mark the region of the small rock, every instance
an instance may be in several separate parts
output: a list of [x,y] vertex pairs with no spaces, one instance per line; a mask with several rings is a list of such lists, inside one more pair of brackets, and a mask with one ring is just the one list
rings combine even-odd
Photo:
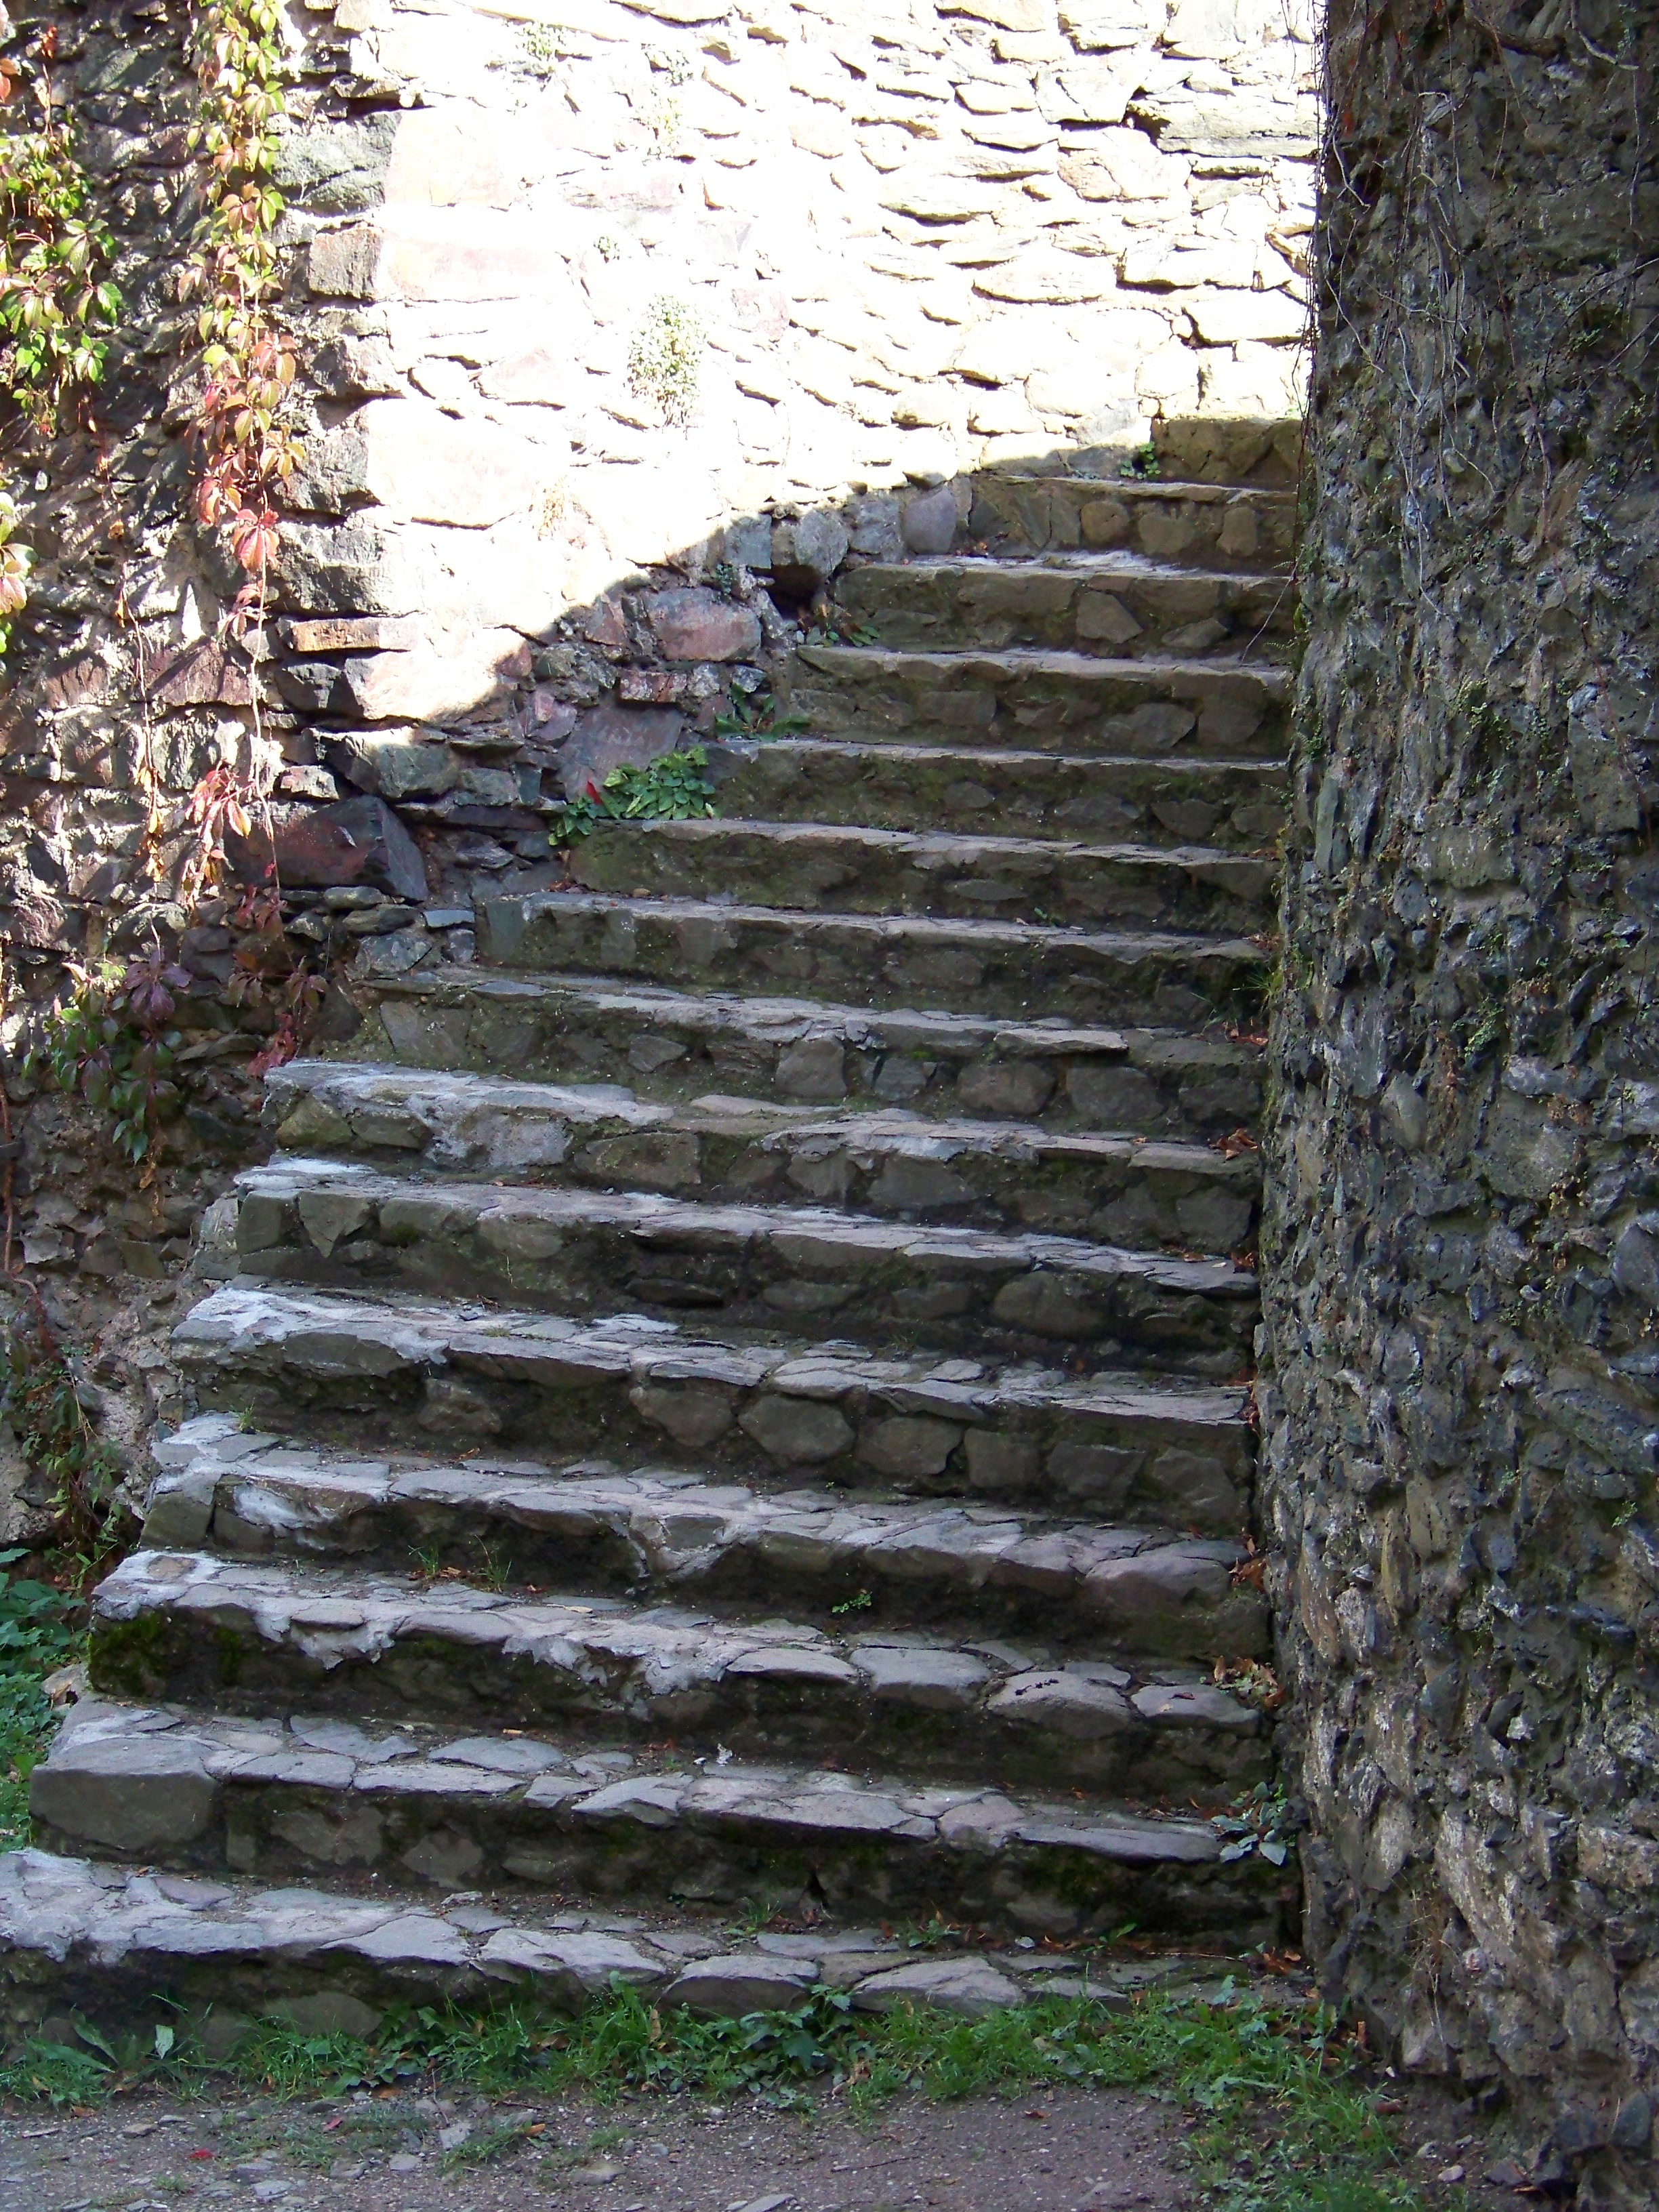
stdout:
[[686,1966],[665,1993],[662,2001],[665,2006],[684,2005],[695,2012],[710,2015],[739,2017],[756,2012],[792,2009],[799,2004],[815,1976],[810,1964],[783,1961],[763,1954],[732,1954],[697,1960]]
[[905,547],[914,554],[942,555],[951,551],[958,524],[955,495],[949,486],[942,486],[909,501],[903,510],[900,527]]
[[985,1960],[978,1956],[923,1961],[882,1972],[858,1984],[852,1993],[854,2005],[862,2010],[884,2011],[907,2001],[976,2018],[994,2010],[1022,2002],[1018,1986]]

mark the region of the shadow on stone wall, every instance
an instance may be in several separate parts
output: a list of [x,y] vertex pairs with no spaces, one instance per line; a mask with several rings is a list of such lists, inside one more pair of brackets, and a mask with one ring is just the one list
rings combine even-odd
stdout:
[[[775,713],[804,708],[807,737],[848,734],[824,725],[798,650],[842,643],[914,650],[978,643],[1116,658],[1223,658],[1254,643],[1206,576],[1288,567],[1293,553],[1293,503],[1252,497],[1294,487],[1301,448],[1299,423],[1195,420],[1161,425],[1152,455],[1053,450],[1021,465],[902,491],[859,493],[838,505],[743,514],[649,570],[625,568],[538,638],[511,635],[475,705],[419,721],[365,713],[377,695],[398,695],[398,659],[433,648],[422,611],[367,612],[353,603],[349,565],[283,574],[266,676],[282,755],[270,803],[275,850],[262,830],[234,853],[244,880],[276,880],[301,910],[330,890],[361,885],[448,915],[437,927],[451,956],[467,951],[465,907],[480,890],[532,891],[562,880],[547,827],[560,805],[612,771],[698,742],[714,743],[710,768],[718,783],[735,757],[716,739],[738,723],[764,737]],[[1072,564],[1066,581],[990,611],[969,638],[930,631],[927,617],[887,605],[860,571],[947,556],[1091,555],[1179,563],[1197,571],[1176,632],[1149,629],[1106,590],[1109,567]],[[194,664],[232,696],[252,673],[219,643],[204,643]],[[1033,722],[1069,724],[1063,663],[1044,672]],[[177,695],[182,670],[175,663],[155,703]],[[143,937],[137,916],[117,937]]]

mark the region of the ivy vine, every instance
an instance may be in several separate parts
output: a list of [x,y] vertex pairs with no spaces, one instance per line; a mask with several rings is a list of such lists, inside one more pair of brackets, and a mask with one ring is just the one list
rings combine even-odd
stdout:
[[[119,319],[122,295],[108,274],[115,253],[112,236],[92,208],[87,177],[78,160],[72,120],[56,98],[50,69],[58,46],[55,27],[48,27],[37,37],[33,70],[18,56],[0,56],[0,101],[8,106],[26,81],[39,120],[0,129],[0,389],[15,405],[26,427],[42,438],[57,435],[88,388],[102,380],[110,331]],[[31,553],[13,539],[19,519],[14,496],[0,484],[0,662],[9,653],[12,625],[27,604]]]
[[180,294],[200,302],[194,327],[205,380],[192,428],[200,465],[194,505],[199,520],[210,527],[228,523],[234,556],[252,582],[248,601],[263,621],[265,572],[278,542],[277,505],[297,464],[299,450],[291,420],[296,363],[294,349],[275,319],[280,285],[275,229],[285,204],[274,183],[277,120],[285,112],[280,9],[270,0],[206,0],[198,15],[191,44],[202,100],[190,134],[203,204]]

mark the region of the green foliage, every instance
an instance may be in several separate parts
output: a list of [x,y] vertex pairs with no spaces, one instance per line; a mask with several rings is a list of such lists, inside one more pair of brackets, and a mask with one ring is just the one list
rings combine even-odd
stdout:
[[[0,387],[13,399],[38,435],[54,436],[70,399],[103,378],[109,332],[121,313],[121,295],[106,273],[113,255],[112,236],[89,206],[88,179],[77,159],[72,124],[55,109],[47,65],[56,47],[56,31],[49,27],[40,40],[43,65],[33,88],[41,116],[38,127],[0,131]],[[12,624],[27,604],[31,555],[27,548],[11,543],[19,519],[13,496],[0,486],[0,663],[10,651]],[[21,74],[18,64],[0,62],[0,100],[9,97]]]
[[1162,471],[1161,461],[1156,446],[1150,441],[1133,449],[1120,465],[1119,477],[1128,480],[1157,481],[1161,479]]
[[44,1679],[71,1657],[77,1641],[67,1620],[72,1601],[45,1583],[4,1571],[26,1555],[15,1548],[0,1553],[0,1851],[22,1848],[28,1841],[27,1783],[30,1773],[46,1747],[54,1725],[52,1709],[41,1686]]
[[[880,2016],[857,2013],[846,1995],[820,1990],[794,2010],[719,2021],[662,2010],[620,1983],[573,2021],[518,2002],[477,2013],[451,2007],[392,2009],[370,2039],[314,2036],[272,2021],[243,2042],[222,2071],[282,2095],[337,2098],[356,2088],[426,2087],[611,2099],[624,2093],[688,2094],[804,2110],[830,2092],[856,2115],[907,2092],[948,2101],[990,2093],[1020,2097],[1061,2084],[1133,2088],[1185,2106],[1197,2123],[1188,2139],[1197,2179],[1216,2212],[1413,2212],[1420,2205],[1360,2073],[1361,2055],[1322,2007],[1269,2002],[1224,1984],[1212,2002],[1148,1993],[1124,2014],[1082,1999],[1048,1998],[970,2021],[906,2006]],[[200,2084],[211,2070],[186,2041],[159,2059],[152,2039],[134,2037],[116,2051],[94,2035],[85,2054],[33,2042],[0,2070],[0,2094],[76,2103],[156,2072],[180,2088]],[[495,2134],[480,2136],[477,2157],[498,2155],[512,2145]],[[1437,2203],[1459,2212],[1461,2192],[1437,2191]]]
[[1212,1824],[1229,1838],[1219,1856],[1225,1863],[1259,1855],[1274,1867],[1284,1866],[1289,1856],[1291,1843],[1288,1833],[1289,1808],[1281,1786],[1264,1781],[1235,1802],[1233,1813],[1217,1818]]
[[520,35],[523,57],[519,66],[524,74],[545,81],[555,79],[559,73],[560,51],[559,33],[555,27],[542,22],[522,26]]
[[0,1340],[0,1418],[9,1425],[27,1463],[50,1486],[53,1526],[52,1552],[53,1571],[83,1588],[110,1553],[116,1533],[111,1523],[110,1502],[124,1472],[118,1455],[96,1431],[70,1363],[38,1308],[27,1308],[15,1316]]
[[769,690],[749,696],[733,688],[727,705],[717,713],[714,731],[718,740],[781,738],[802,734],[811,726],[809,718],[795,713],[779,714],[775,699]]
[[111,1142],[134,1165],[143,1162],[151,1149],[158,1122],[177,1101],[177,1089],[171,1079],[179,1036],[169,1025],[176,1006],[172,994],[187,987],[191,978],[158,949],[125,966],[106,962],[96,969],[71,968],[75,988],[46,1018],[34,1060],[60,1091],[78,1093],[106,1118]]
[[89,208],[87,179],[75,155],[72,127],[52,111],[49,84],[43,79],[40,95],[45,119],[40,129],[0,134],[0,323],[10,337],[0,356],[0,380],[40,433],[51,436],[59,427],[60,409],[73,392],[102,380],[109,332],[118,319],[122,302],[118,289],[104,274],[113,258],[113,237]]
[[702,325],[693,308],[669,295],[662,295],[650,302],[644,322],[631,343],[629,358],[629,385],[635,396],[656,404],[665,422],[683,427],[688,424],[696,408],[704,340]]
[[586,836],[599,821],[709,819],[717,814],[714,787],[707,775],[707,750],[699,746],[665,754],[642,766],[625,765],[611,770],[601,788],[590,782],[586,793],[566,802],[554,821],[550,840],[555,848],[568,847]]

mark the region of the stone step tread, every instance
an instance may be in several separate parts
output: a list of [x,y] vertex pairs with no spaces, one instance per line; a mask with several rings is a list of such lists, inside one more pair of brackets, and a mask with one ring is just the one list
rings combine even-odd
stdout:
[[1240,690],[1256,689],[1277,702],[1289,697],[1290,672],[1276,662],[1218,654],[1193,659],[1152,656],[1124,659],[1064,649],[1030,647],[939,648],[905,648],[843,644],[805,644],[797,648],[798,658],[823,672],[861,678],[917,672],[984,680],[1015,680],[1027,676],[1055,678],[1084,686],[1117,684],[1133,688],[1148,684],[1185,685],[1200,696],[1222,686]]
[[[663,2002],[720,2017],[797,2008],[814,1986],[851,1991],[856,2007],[876,2011],[903,2001],[974,2016],[1045,1993],[1091,1994],[1126,2004],[1133,1991],[1159,1981],[1158,1967],[993,1948],[953,1948],[921,1959],[872,1928],[845,1924],[742,1941],[708,1912],[556,1910],[510,1887],[432,1902],[430,1890],[398,1889],[330,1868],[319,1870],[325,1887],[159,1871],[27,1848],[0,1858],[0,1952],[15,1975],[14,2018],[20,2027],[69,2009],[109,2026],[150,2025],[162,2012],[157,1996],[174,1999],[226,2049],[259,2017],[275,2014],[315,2034],[371,2034],[389,2003],[525,2000],[572,2014],[611,1993],[614,1977]],[[1139,1824],[1123,1819],[1121,1858],[1098,1846],[1006,1845],[1010,1862],[1047,1859],[1099,1869],[1109,1913],[1167,1867],[1194,1932],[1232,1930],[1277,1932],[1269,1884],[1181,1856],[1191,1823],[1168,1823],[1167,1853],[1133,1857]],[[997,1862],[946,1845],[908,1848],[929,1870],[940,1860]],[[854,1917],[867,1916],[873,1896],[849,1899]],[[565,1832],[607,1824],[568,1818]],[[1048,1930],[1039,1893],[1035,1924]]]
[[716,819],[601,824],[568,854],[571,878],[589,889],[634,896],[716,896],[823,914],[908,915],[970,920],[1001,913],[1018,920],[1095,927],[1249,930],[1269,920],[1279,866],[1277,852],[1249,853],[1224,847],[1089,842],[726,817]]
[[1036,1008],[1052,1015],[1168,1028],[1217,1024],[1237,1000],[1240,1014],[1251,1012],[1271,963],[1266,939],[1101,928],[988,919],[812,912],[693,896],[646,896],[573,890],[479,902],[479,952],[485,962],[589,975],[597,969],[692,988],[777,989],[781,984],[835,1000],[863,994],[871,1004],[975,1010],[1028,1022]]
[[147,1500],[143,1540],[149,1549],[212,1544],[220,1552],[374,1559],[402,1567],[420,1547],[449,1570],[482,1571],[492,1560],[520,1586],[556,1572],[564,1583],[732,1604],[789,1593],[823,1613],[849,1602],[866,1625],[950,1613],[1041,1624],[1060,1636],[1109,1634],[1124,1647],[1180,1657],[1210,1650],[1262,1649],[1267,1620],[1261,1595],[1232,1575],[1246,1557],[1237,1543],[978,1504],[838,1495],[822,1487],[766,1492],[737,1481],[720,1483],[669,1464],[629,1474],[595,1458],[554,1463],[477,1454],[463,1463],[404,1454],[390,1459],[289,1442],[246,1428],[234,1416],[203,1415],[155,1449],[159,1471]]
[[384,1064],[299,1059],[270,1072],[265,1079],[264,1118],[284,1146],[347,1145],[416,1153],[434,1165],[487,1172],[564,1164],[567,1141],[655,1131],[724,1137],[775,1151],[851,1147],[878,1158],[907,1156],[946,1162],[979,1155],[1028,1166],[1049,1159],[1199,1179],[1249,1191],[1260,1182],[1260,1154],[1127,1133],[1052,1130],[1036,1123],[927,1117],[896,1107],[862,1113],[714,1094],[679,1105],[642,1100],[629,1089],[611,1085],[553,1085]]
[[691,1607],[489,1589],[289,1561],[253,1562],[188,1550],[130,1553],[98,1587],[92,1605],[88,1669],[95,1689],[127,1698],[179,1698],[252,1712],[288,1711],[314,1698],[338,1714],[532,1725],[539,1721],[702,1749],[802,1755],[836,1744],[844,1756],[1011,1785],[1046,1771],[1064,1754],[1075,1784],[1161,1796],[1188,1781],[1233,1781],[1261,1761],[1265,1716],[1197,1663],[1146,1659],[1100,1639],[1102,1656],[1065,1656],[1040,1642],[876,1631],[832,1634],[787,1618],[729,1620]]
[[346,1053],[430,1069],[533,1069],[623,1080],[652,1094],[679,1097],[766,1088],[784,1101],[898,1103],[927,1113],[987,1113],[1051,1125],[1231,1132],[1257,1108],[1261,1066],[1261,1042],[1220,1034],[1097,1026],[915,1010],[872,1011],[825,1000],[683,990],[599,976],[529,975],[434,964],[361,988],[369,1018]]
[[[868,561],[844,572],[837,582],[842,586],[867,576],[884,581],[956,574],[974,578],[1008,576],[1021,578],[1048,572],[1091,580],[1098,577],[1200,587],[1211,585],[1234,590],[1243,585],[1282,592],[1290,581],[1284,572],[1267,568],[1208,568],[1165,560],[1133,549],[1083,547],[988,552],[966,550],[908,556],[902,562]],[[1162,486],[1164,497],[1187,498],[1206,488]]]
[[520,908],[526,921],[568,915],[656,920],[714,929],[750,922],[805,932],[854,932],[907,943],[1029,946],[1090,946],[1127,963],[1207,956],[1259,965],[1270,956],[1254,937],[1212,937],[1159,930],[1092,930],[1017,921],[917,916],[821,915],[790,908],[744,904],[708,896],[627,897],[616,894],[577,890],[532,893],[519,898],[486,899],[479,903],[479,917],[487,928],[505,908]]
[[[71,1710],[49,1757],[31,1778],[34,1822],[71,1847],[185,1860],[211,1848],[228,1799],[266,1796],[330,1806],[343,1832],[368,1815],[360,1855],[373,1855],[375,1831],[412,1831],[422,1840],[389,1870],[396,1879],[511,1878],[515,1844],[521,1866],[560,1838],[596,1846],[629,1834],[695,1847],[694,1838],[721,1836],[775,1849],[884,1848],[963,1884],[1018,1867],[1035,1889],[1060,1867],[1224,1869],[1224,1834],[1209,1819],[1139,1807],[1080,1807],[1075,1798],[939,1784],[894,1774],[705,1759],[618,1745],[601,1749],[550,1730],[485,1730],[470,1736],[416,1722],[378,1727],[324,1714],[251,1718],[184,1705],[148,1705],[90,1698]],[[850,1958],[866,1973],[881,1954],[895,1967],[915,1954],[872,1934],[850,1950],[846,1936],[823,1930],[817,1936],[762,1937],[757,1958],[801,1962]],[[720,1952],[720,1937],[680,1929],[663,1963]],[[476,1841],[494,1828],[509,1864],[481,1865]],[[267,1820],[258,1856],[269,1858],[273,1833]]]
[[[1141,842],[997,836],[963,831],[902,830],[873,826],[724,816],[716,818],[645,821],[597,825],[593,836],[615,845],[629,840],[718,848],[744,843],[835,854],[853,850],[908,860],[921,870],[1024,865],[1033,872],[1092,862],[1127,871],[1178,869],[1200,880],[1245,885],[1244,896],[1251,896],[1264,875],[1261,857],[1204,845],[1162,846]],[[581,846],[572,855],[578,866],[586,848]]]
[[[700,1201],[642,1191],[611,1192],[445,1181],[416,1168],[395,1174],[348,1159],[289,1156],[243,1171],[234,1183],[241,1220],[249,1218],[253,1200],[295,1208],[311,1241],[324,1254],[362,1232],[378,1214],[381,1236],[398,1240],[443,1232],[479,1232],[486,1243],[520,1257],[542,1256],[527,1249],[538,1234],[589,1228],[625,1234],[641,1246],[714,1252],[770,1244],[790,1261],[845,1270],[895,1257],[1000,1277],[1042,1269],[1105,1279],[1133,1279],[1173,1292],[1233,1300],[1255,1297],[1255,1273],[1224,1258],[1176,1256],[1106,1245],[1079,1238],[905,1224],[823,1206],[772,1206]],[[249,1255],[268,1247],[252,1235],[238,1247]]]
[[872,563],[843,574],[836,589],[836,605],[858,628],[849,642],[884,648],[993,652],[1015,647],[1073,651],[1118,659],[1240,657],[1279,662],[1290,641],[1297,595],[1291,577],[1161,562],[1139,555],[1102,552],[1049,555],[1013,562],[973,556],[933,557],[902,564]]
[[709,1333],[632,1314],[592,1321],[395,1295],[383,1297],[236,1282],[217,1288],[175,1328],[172,1349],[185,1370],[218,1403],[268,1390],[270,1413],[289,1425],[340,1398],[346,1440],[362,1448],[377,1403],[385,1410],[376,1433],[403,1437],[402,1404],[416,1446],[454,1440],[476,1447],[507,1436],[537,1446],[549,1435],[648,1464],[660,1455],[664,1437],[710,1463],[734,1464],[749,1481],[801,1474],[946,1495],[1052,1504],[1056,1510],[1115,1514],[1231,1537],[1243,1522],[1251,1443],[1247,1393],[1109,1372],[1084,1376],[1052,1368],[876,1354],[852,1346],[777,1341],[738,1330]]

